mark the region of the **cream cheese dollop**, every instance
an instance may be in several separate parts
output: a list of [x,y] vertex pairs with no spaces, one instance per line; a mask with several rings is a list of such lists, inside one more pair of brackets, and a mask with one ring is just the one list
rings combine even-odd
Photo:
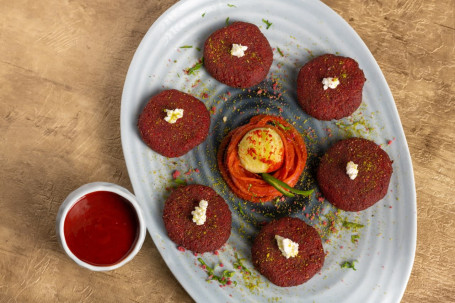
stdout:
[[282,237],[278,235],[274,235],[277,242],[279,248],[283,256],[287,258],[288,259],[291,257],[296,257],[298,254],[299,244],[287,238]]
[[182,118],[184,110],[182,109],[177,109],[179,108],[172,110],[167,109],[163,110],[167,113],[167,116],[163,119],[166,121],[172,124],[176,123],[178,119]]
[[327,78],[323,78],[322,82],[324,90],[327,90],[328,88],[335,89],[340,83],[338,78],[337,77],[331,78],[333,77],[329,77]]
[[352,181],[353,180],[357,177],[358,173],[358,165],[353,162],[354,161],[349,161],[346,166],[346,173],[349,177]]
[[202,200],[199,202],[199,206],[196,206],[194,211],[190,212],[193,216],[192,221],[198,225],[202,225],[205,223],[206,219],[206,213],[208,205],[208,203],[206,200]]
[[238,57],[242,57],[246,54],[244,53],[248,48],[247,46],[243,46],[240,44],[232,44],[231,55]]

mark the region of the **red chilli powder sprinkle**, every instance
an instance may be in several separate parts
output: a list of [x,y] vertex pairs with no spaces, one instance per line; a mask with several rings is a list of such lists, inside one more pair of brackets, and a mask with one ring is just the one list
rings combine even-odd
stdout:
[[181,174],[179,170],[175,170],[172,175],[173,179],[177,179],[180,175]]

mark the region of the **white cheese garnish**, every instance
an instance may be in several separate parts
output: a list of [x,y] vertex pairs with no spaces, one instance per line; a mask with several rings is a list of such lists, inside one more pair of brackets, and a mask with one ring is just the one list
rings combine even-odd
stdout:
[[278,235],[275,235],[275,238],[277,241],[278,246],[283,256],[284,256],[288,259],[291,257],[295,257],[299,254],[298,253],[299,244],[287,238],[282,237]]
[[243,46],[239,44],[232,44],[231,55],[238,57],[242,57],[246,54],[243,53],[249,48],[247,46]]
[[202,200],[199,202],[199,206],[196,206],[194,211],[190,212],[193,216],[192,221],[198,225],[202,225],[205,223],[206,219],[206,214],[208,203],[206,200]]
[[178,109],[178,108],[174,110],[170,110],[166,109],[164,110],[167,114],[167,116],[163,119],[166,121],[172,124],[176,123],[176,122],[178,119],[183,117],[183,114],[184,110],[182,109]]
[[338,78],[337,77],[333,78],[329,77],[327,78],[323,78],[322,82],[324,90],[327,90],[328,88],[335,89],[340,83]]
[[349,176],[351,180],[353,180],[357,177],[358,171],[358,165],[351,161],[349,161],[346,166],[346,172],[348,176]]

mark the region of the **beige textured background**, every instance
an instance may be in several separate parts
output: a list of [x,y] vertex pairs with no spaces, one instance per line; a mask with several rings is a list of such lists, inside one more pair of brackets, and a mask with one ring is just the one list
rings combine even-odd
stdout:
[[[138,256],[125,267],[110,273],[96,273],[77,267],[59,248],[54,229],[55,217],[60,204],[69,192],[87,182],[103,180],[116,183],[131,189],[121,149],[119,122],[121,92],[126,72],[135,50],[145,33],[158,16],[173,4],[175,0],[72,0],[0,0],[0,125],[1,135],[0,156],[2,171],[0,178],[0,302],[52,302],[63,301],[84,302],[113,301],[136,302],[193,302],[166,267],[152,241],[148,238]],[[383,71],[396,101],[413,160],[418,202],[418,240],[415,264],[402,302],[455,302],[455,142],[455,50],[455,2],[451,0],[324,0],[327,4],[340,14],[360,35],[372,52]]]

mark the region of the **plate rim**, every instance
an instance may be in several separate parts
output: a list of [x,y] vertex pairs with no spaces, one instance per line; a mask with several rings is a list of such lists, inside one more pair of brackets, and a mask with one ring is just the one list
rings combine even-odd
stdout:
[[[388,99],[392,100],[393,107],[391,108],[399,122],[399,136],[402,137],[406,153],[406,165],[409,169],[409,178],[407,178],[409,185],[413,190],[409,193],[412,204],[412,219],[411,234],[409,235],[411,245],[410,258],[405,270],[406,282],[401,289],[399,301],[402,299],[410,279],[415,258],[417,239],[417,198],[415,184],[415,178],[413,169],[412,160],[403,127],[397,107],[389,86],[381,69],[368,47],[351,25],[329,6],[322,2],[317,0],[301,0],[297,1],[285,0],[289,2],[299,2],[303,3],[308,2],[320,7],[333,17],[337,19],[337,23],[342,23],[361,46],[362,50],[375,65],[379,74],[382,83],[387,89],[385,92]],[[138,186],[138,182],[133,182],[132,164],[127,152],[128,148],[124,126],[128,117],[124,113],[124,106],[127,96],[129,81],[138,63],[139,56],[147,44],[150,35],[158,28],[159,24],[175,11],[189,2],[194,3],[197,1],[191,0],[180,0],[171,6],[153,22],[142,39],[134,54],[126,74],[122,91],[120,117],[121,140],[123,153],[133,191],[136,192]],[[175,269],[168,263],[163,250],[159,248],[158,242],[160,239],[152,232],[147,222],[147,229],[158,251],[175,278],[190,296],[196,301],[201,294],[196,291],[192,282],[180,278]],[[222,0],[217,2],[229,3],[227,0]],[[144,202],[140,201],[140,208]],[[147,210],[143,209],[144,213]]]

